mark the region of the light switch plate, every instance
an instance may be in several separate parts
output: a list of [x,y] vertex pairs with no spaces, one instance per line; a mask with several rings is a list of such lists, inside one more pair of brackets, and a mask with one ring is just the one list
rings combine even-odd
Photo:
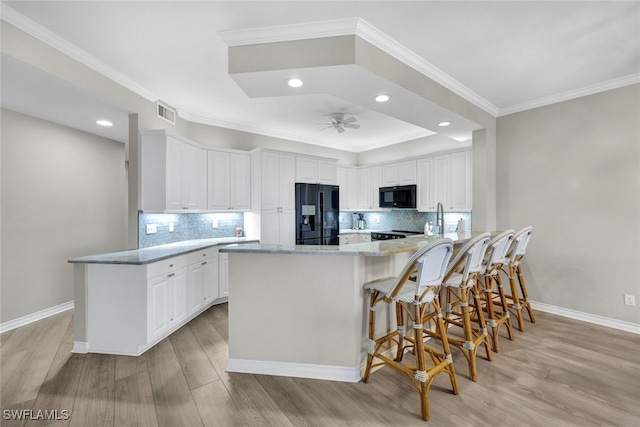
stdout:
[[212,228],[218,228],[218,219],[212,219]]
[[157,233],[157,224],[147,224],[146,227],[146,234],[153,234]]

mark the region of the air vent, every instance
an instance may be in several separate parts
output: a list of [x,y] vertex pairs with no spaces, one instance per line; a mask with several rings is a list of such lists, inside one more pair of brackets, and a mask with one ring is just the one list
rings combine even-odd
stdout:
[[170,108],[169,107],[158,102],[157,105],[157,116],[175,125],[176,121],[175,123],[176,114],[175,110]]

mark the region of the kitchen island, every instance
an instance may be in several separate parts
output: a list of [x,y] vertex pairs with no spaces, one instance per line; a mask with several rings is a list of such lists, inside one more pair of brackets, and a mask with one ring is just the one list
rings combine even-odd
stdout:
[[74,346],[72,351],[76,353],[100,353],[138,356],[192,319],[213,304],[226,301],[227,282],[226,267],[219,262],[219,249],[225,245],[256,242],[246,238],[223,238],[198,239],[140,249],[92,255],[69,259],[74,266]]
[[[361,366],[366,362],[367,306],[368,300],[362,286],[368,281],[398,275],[414,252],[440,237],[419,235],[395,240],[377,241],[339,246],[299,246],[248,244],[227,246],[219,251],[229,254],[229,350],[228,371],[354,382],[361,380]],[[380,311],[377,324],[379,334],[395,328],[395,317]],[[468,231],[460,234],[444,234],[458,247],[480,233]]]

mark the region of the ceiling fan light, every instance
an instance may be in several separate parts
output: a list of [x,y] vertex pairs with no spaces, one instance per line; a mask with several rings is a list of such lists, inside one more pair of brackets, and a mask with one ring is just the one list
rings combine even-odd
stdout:
[[445,127],[451,125],[451,122],[449,121],[442,121],[438,123],[438,126],[443,127]]
[[375,101],[379,103],[383,103],[388,101],[391,99],[391,95],[385,94],[380,94],[375,97]]
[[302,87],[304,83],[303,82],[301,79],[295,78],[289,78],[291,79],[287,80],[287,85],[293,88],[297,88]]

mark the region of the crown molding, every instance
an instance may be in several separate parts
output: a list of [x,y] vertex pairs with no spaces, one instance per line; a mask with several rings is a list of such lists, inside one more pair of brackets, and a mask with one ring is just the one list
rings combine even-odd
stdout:
[[248,125],[206,117],[191,114],[183,110],[178,110],[178,115],[185,120],[190,122],[224,128],[286,140],[300,142],[350,152],[358,153],[420,138],[430,136],[436,133],[428,130],[415,133],[377,142],[366,146],[367,147],[358,146],[354,148],[345,147],[339,143],[328,142],[324,140],[319,140],[289,133],[275,131]]
[[279,26],[227,31],[218,33],[222,40],[229,46],[239,46],[253,44],[258,44],[350,35],[355,35],[370,43],[383,51],[435,81],[491,115],[496,116],[500,109],[410,50],[377,29],[361,18],[344,19]]
[[160,97],[139,85],[98,59],[74,45],[18,12],[5,4],[2,4],[0,11],[0,18],[6,22],[54,48],[84,65],[119,84],[148,100],[155,103]]
[[568,91],[547,97],[523,103],[500,109],[497,117],[499,117],[524,111],[566,101],[594,94],[627,86],[640,83],[640,72],[624,77],[573,90]]

